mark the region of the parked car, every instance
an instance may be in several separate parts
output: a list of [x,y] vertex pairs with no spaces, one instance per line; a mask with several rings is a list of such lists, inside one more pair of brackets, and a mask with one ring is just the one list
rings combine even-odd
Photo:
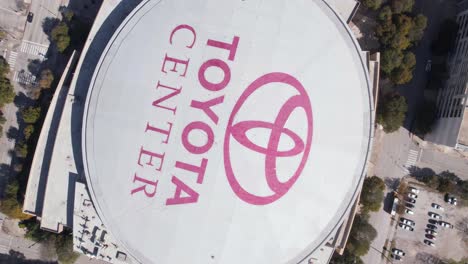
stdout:
[[410,231],[412,231],[415,229],[410,226],[402,223],[401,223],[398,225],[403,229]]
[[393,248],[392,251],[393,254],[396,255],[401,256],[405,256],[405,252],[399,249],[395,248]]
[[430,234],[435,236],[436,234],[437,236],[437,232],[435,230],[427,229],[425,230],[427,234]]
[[428,228],[432,230],[437,230],[437,226],[436,226],[432,224],[427,224],[427,228]]
[[407,195],[408,197],[416,199],[416,198],[419,196],[413,193],[408,193]]
[[426,64],[425,69],[426,72],[430,72],[431,70],[432,65],[432,61],[431,60],[427,60]]
[[402,261],[402,257],[397,255],[391,254],[391,256],[394,260],[398,261]]
[[29,12],[27,18],[27,22],[32,23],[34,16],[35,15],[31,12]]
[[428,219],[428,222],[431,224],[435,224],[433,225],[439,224],[439,221],[434,219]]
[[438,214],[433,212],[429,212],[428,215],[433,218],[435,219],[439,219],[439,220],[443,218]]
[[436,209],[442,210],[443,212],[444,208],[440,205],[435,203],[432,203],[431,206]]
[[409,219],[408,219],[401,217],[400,220],[402,223],[407,224],[405,225],[415,226],[415,222]]
[[425,239],[424,242],[425,244],[430,246],[435,247],[435,243],[429,240]]
[[410,203],[406,203],[406,207],[409,208],[414,208],[415,206],[415,205]]
[[411,198],[409,198],[406,200],[410,203],[411,203],[415,204],[416,202],[416,200]]
[[457,204],[457,198],[447,193],[445,196],[445,201],[450,204],[455,205]]
[[439,221],[438,224],[443,227],[448,228],[453,228],[453,224],[452,226],[450,223],[443,221]]
[[413,211],[409,209],[405,209],[405,213],[407,214],[414,215],[414,212]]
[[436,239],[436,237],[435,236],[430,234],[426,234],[425,237],[427,238],[435,241]]
[[419,194],[420,191],[417,189],[413,187],[409,187],[410,192],[417,194]]

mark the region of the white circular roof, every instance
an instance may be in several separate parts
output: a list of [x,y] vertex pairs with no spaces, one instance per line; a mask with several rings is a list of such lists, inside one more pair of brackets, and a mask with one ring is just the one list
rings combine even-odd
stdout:
[[323,1],[181,0],[144,1],[125,21],[109,43],[98,65],[89,91],[84,119],[83,140],[85,171],[90,191],[99,214],[108,229],[128,252],[143,263],[188,263],[195,264],[218,263],[299,263],[320,246],[340,222],[352,202],[365,170],[371,131],[371,95],[365,66],[358,45],[345,25]]

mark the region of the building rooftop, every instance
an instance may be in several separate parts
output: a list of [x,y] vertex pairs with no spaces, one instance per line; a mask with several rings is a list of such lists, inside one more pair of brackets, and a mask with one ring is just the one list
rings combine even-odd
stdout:
[[[245,1],[198,1],[170,2],[144,1],[124,22],[110,41],[99,62],[90,89],[83,126],[83,144],[84,166],[91,197],[104,224],[126,250],[141,262],[178,263],[205,263],[212,260],[228,263],[307,261],[307,256],[322,245],[332,232],[337,229],[348,212],[363,176],[372,133],[372,93],[367,76],[367,67],[360,53],[360,48],[343,22],[322,1],[283,5],[281,1],[261,4]],[[216,63],[199,74],[200,67],[214,57]],[[209,108],[195,107],[193,101],[213,103]],[[221,88],[227,72],[226,64],[230,69],[229,85]],[[210,92],[202,87],[209,82],[219,82]],[[202,176],[195,174],[205,164]],[[194,121],[197,129],[186,128]],[[277,120],[272,114],[286,115]],[[228,133],[229,129],[238,129],[238,133]],[[188,59],[191,63],[187,68],[183,61]],[[235,54],[227,49],[236,46]]]

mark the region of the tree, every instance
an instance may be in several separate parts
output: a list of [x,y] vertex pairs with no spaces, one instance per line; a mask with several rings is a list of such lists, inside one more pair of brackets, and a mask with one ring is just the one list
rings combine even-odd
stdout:
[[4,77],[0,77],[0,107],[2,107],[6,104],[13,102],[15,95],[15,93],[12,85],[9,79],[8,79]]
[[335,252],[331,260],[330,259],[330,264],[361,264],[365,263],[361,260],[361,258],[350,253],[346,248],[343,254],[344,255],[340,255]]
[[23,135],[24,133],[25,140],[28,140],[33,133],[34,131],[34,126],[30,124],[28,125],[24,128]]
[[403,56],[402,52],[396,49],[388,49],[384,51],[383,50],[381,61],[381,69],[384,73],[388,75],[396,68],[400,67],[401,64],[403,60]]
[[6,77],[10,70],[9,64],[3,56],[0,56],[0,77]]
[[28,124],[32,124],[36,122],[39,118],[40,117],[41,109],[40,107],[28,107],[21,110],[21,115],[24,122]]
[[28,152],[28,145],[21,141],[15,145],[15,152],[18,157],[22,157],[23,158],[27,156]]
[[402,66],[403,68],[412,69],[416,66],[416,57],[414,53],[412,52],[405,52],[403,58],[401,67]]
[[380,8],[382,4],[382,0],[363,0],[362,2],[364,6],[365,6],[370,9],[375,10],[376,10]]
[[382,179],[376,176],[365,179],[362,189],[360,198],[360,202],[362,206],[364,212],[373,211],[377,211],[379,210],[384,197],[384,193],[385,185]]
[[392,11],[397,14],[402,13],[408,13],[412,11],[415,1],[413,0],[392,0],[391,3]]
[[74,15],[74,12],[70,10],[66,10],[62,12],[62,15],[64,19],[68,22],[69,22],[73,19]]
[[427,25],[427,17],[421,14],[418,14],[412,21],[412,26],[410,31],[409,32],[408,36],[412,43],[418,42],[421,40],[424,34],[424,30],[426,29]]
[[59,52],[64,52],[69,45],[70,43],[69,28],[66,23],[62,22],[61,22],[55,26],[52,30],[51,33],[51,37],[54,42],[56,45]]
[[368,251],[371,243],[373,239],[374,240],[377,235],[377,231],[372,227],[362,215],[356,215],[354,221],[346,247],[350,253],[356,256],[361,256],[365,255]]
[[5,188],[4,195],[3,199],[1,200],[0,207],[0,211],[9,217],[22,220],[30,218],[31,217],[22,213],[22,206],[18,199],[19,184],[17,180],[12,180],[14,181],[9,182]]
[[399,129],[403,124],[407,110],[408,106],[407,107],[406,99],[402,96],[398,94],[393,94],[386,97],[381,100],[381,103],[378,108],[377,117],[377,122],[382,125],[385,132],[390,133],[395,131]]
[[386,5],[380,11],[378,15],[378,20],[381,21],[390,21],[392,18],[392,14],[393,14],[391,9],[390,6]]
[[46,69],[41,72],[41,76],[39,82],[39,87],[42,89],[46,89],[50,88],[54,80],[54,77],[52,72],[50,69]]
[[66,264],[70,264],[74,263],[79,256],[79,254],[73,251],[73,235],[65,233],[57,235],[55,243],[56,252],[60,263]]
[[409,69],[404,67],[400,67],[391,72],[390,79],[393,83],[398,84],[403,84],[407,83],[411,81],[413,77],[412,73],[413,69]]

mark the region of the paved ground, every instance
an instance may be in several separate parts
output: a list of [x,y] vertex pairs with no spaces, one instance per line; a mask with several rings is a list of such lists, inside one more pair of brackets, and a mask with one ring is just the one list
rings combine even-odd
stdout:
[[441,152],[435,149],[423,149],[421,152],[421,156],[420,160],[416,165],[417,167],[424,168],[431,168],[437,173],[447,170],[447,169],[454,173],[462,179],[468,180],[468,159],[458,155],[454,154],[450,154]]
[[[457,229],[445,228],[437,225],[436,234],[435,247],[431,247],[424,244],[427,226],[431,220],[428,213],[433,212],[442,216],[442,220],[454,224],[457,228],[459,222],[463,221],[468,215],[468,208],[452,206],[444,202],[442,194],[435,192],[424,187],[416,186],[420,191],[416,200],[416,205],[414,209],[414,215],[403,214],[402,216],[415,222],[414,231],[408,231],[398,227],[394,238],[396,247],[406,252],[406,255],[401,263],[425,263],[425,260],[419,259],[423,252],[443,259],[447,259],[451,258],[460,261],[464,256],[468,256],[468,245],[463,241],[468,235]],[[442,206],[444,210],[431,208],[431,203],[436,203]]]

